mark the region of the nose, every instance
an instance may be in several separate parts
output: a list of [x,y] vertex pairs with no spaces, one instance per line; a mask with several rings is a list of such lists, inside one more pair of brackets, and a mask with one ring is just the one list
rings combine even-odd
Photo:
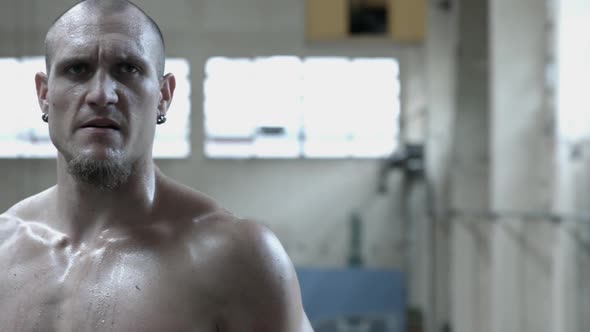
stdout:
[[117,86],[117,82],[113,80],[109,74],[98,70],[89,82],[89,91],[87,92],[86,99],[87,104],[94,107],[101,108],[116,104],[118,101]]

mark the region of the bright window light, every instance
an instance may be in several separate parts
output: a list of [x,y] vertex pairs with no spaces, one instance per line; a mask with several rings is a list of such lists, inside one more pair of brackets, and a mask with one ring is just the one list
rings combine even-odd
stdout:
[[275,56],[262,58],[235,58],[213,57],[206,64],[206,78],[204,84],[205,138],[205,154],[212,158],[349,158],[375,158],[387,156],[397,147],[399,127],[400,95],[399,71],[397,60],[390,58],[370,58],[312,57],[303,59],[292,56]]
[[[0,81],[0,98],[5,101],[5,109],[11,112],[10,117],[11,121],[0,122],[0,158],[54,158],[57,153],[49,138],[47,125],[41,121],[41,113],[38,103],[34,83],[35,72],[45,71],[44,57],[24,57],[22,58],[0,58],[0,72],[12,79]],[[175,75],[177,82],[175,94],[168,113],[166,124],[157,127],[153,153],[155,158],[184,158],[190,156],[190,93],[189,64],[187,60],[178,58],[171,58],[166,60],[166,72],[170,72]]]
[[588,97],[590,82],[590,39],[584,37],[583,32],[590,31],[590,2],[586,0],[565,0],[559,1],[558,32],[558,82],[557,91],[559,118],[559,135],[562,140],[572,143],[590,139],[590,110]]

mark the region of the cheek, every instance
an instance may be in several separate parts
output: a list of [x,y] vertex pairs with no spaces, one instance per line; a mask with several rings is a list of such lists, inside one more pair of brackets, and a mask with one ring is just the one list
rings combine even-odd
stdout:
[[159,93],[158,85],[150,82],[143,82],[145,83],[129,87],[127,90],[123,91],[124,99],[119,101],[125,103],[119,106],[128,110],[128,114],[131,127],[131,136],[140,138],[140,140],[146,140],[154,135],[156,124],[156,120],[158,112]]
[[67,128],[72,121],[72,117],[77,113],[70,110],[73,108],[72,102],[67,100],[53,100],[49,102],[49,127],[51,131],[58,132],[65,132]]
[[159,90],[151,88],[153,89],[146,89],[143,91],[134,95],[133,98],[129,98],[129,107],[135,109],[134,116],[137,121],[141,123],[146,126],[155,126],[158,112],[158,103],[160,99],[159,96],[160,95]]
[[53,89],[49,89],[47,97],[50,108],[50,111],[53,111],[53,113],[63,113],[73,108],[78,108],[81,103],[81,97],[83,94],[81,88],[65,87],[60,87]]
[[139,138],[139,140],[144,141],[148,141],[153,137],[155,130],[156,125],[157,109],[151,103],[147,103],[145,99],[143,102],[139,102],[136,104],[130,106],[134,108],[130,114],[130,120],[132,124],[132,135]]

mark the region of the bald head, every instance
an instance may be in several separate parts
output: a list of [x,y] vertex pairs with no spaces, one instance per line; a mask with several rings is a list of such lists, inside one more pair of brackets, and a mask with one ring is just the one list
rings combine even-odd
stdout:
[[165,45],[162,33],[155,21],[140,8],[133,3],[127,0],[83,0],[66,11],[56,19],[48,31],[45,40],[45,53],[47,73],[49,76],[55,52],[55,47],[56,41],[63,38],[67,38],[66,28],[72,25],[81,25],[88,21],[88,18],[106,17],[110,15],[125,13],[129,15],[129,21],[143,31],[148,31],[153,34],[157,42],[157,63],[155,64],[158,76],[162,77],[164,73],[165,53]]

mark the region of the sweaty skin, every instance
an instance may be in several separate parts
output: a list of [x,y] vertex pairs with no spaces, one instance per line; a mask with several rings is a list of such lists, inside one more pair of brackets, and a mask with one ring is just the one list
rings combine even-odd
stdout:
[[[161,173],[153,163],[151,152],[157,114],[165,114],[172,99],[175,83],[173,75],[158,76],[157,64],[161,51],[156,35],[145,25],[145,18],[136,8],[127,7],[114,13],[89,2],[74,6],[47,36],[53,51],[47,74],[39,73],[35,77],[40,108],[49,115],[50,136],[57,149],[57,185],[22,201],[0,216],[0,331],[126,331],[265,332],[307,332],[312,330],[302,306],[299,284],[292,264],[284,249],[271,231],[255,222],[236,218],[205,195],[173,181]],[[121,184],[107,190],[82,181],[67,170],[72,159],[82,156],[89,160],[116,160],[132,166],[131,175]],[[113,128],[99,128],[107,121]],[[109,0],[94,2],[103,5]]]
[[270,231],[255,223],[238,219],[219,208],[207,197],[170,181],[158,172],[154,208],[150,216],[134,225],[111,226],[102,230],[91,240],[76,245],[68,235],[50,226],[54,217],[60,214],[56,209],[56,186],[16,205],[0,217],[0,324],[0,331],[251,331],[311,331],[302,309],[297,280],[291,264],[280,244]]

